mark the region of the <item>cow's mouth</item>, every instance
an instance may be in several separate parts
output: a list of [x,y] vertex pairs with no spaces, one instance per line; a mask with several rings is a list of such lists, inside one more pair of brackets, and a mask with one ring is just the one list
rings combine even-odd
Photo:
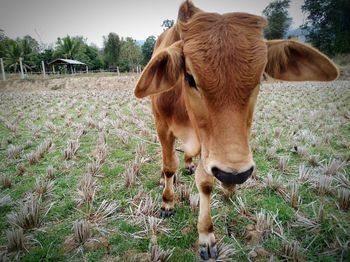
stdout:
[[227,172],[223,171],[216,167],[213,167],[212,170],[213,175],[220,181],[224,184],[226,185],[241,184],[245,182],[249,177],[252,173],[254,169],[253,165],[250,169],[244,172],[239,173],[237,172]]

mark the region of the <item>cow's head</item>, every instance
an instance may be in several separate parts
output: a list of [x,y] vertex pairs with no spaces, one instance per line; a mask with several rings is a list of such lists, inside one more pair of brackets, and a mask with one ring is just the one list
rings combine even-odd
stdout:
[[136,86],[135,95],[140,98],[167,91],[178,85],[184,85],[186,106],[191,120],[194,125],[201,142],[201,163],[206,173],[216,177],[227,186],[244,182],[254,170],[254,163],[249,143],[250,132],[254,108],[259,90],[260,80],[264,72],[274,78],[291,81],[318,80],[332,80],[338,77],[338,71],[335,65],[324,55],[312,47],[293,41],[284,40],[268,41],[263,40],[262,31],[267,22],[261,17],[243,13],[230,13],[222,15],[204,12],[194,6],[190,1],[186,1],[180,6],[177,24],[175,28],[181,39],[168,47],[158,50],[144,70]]

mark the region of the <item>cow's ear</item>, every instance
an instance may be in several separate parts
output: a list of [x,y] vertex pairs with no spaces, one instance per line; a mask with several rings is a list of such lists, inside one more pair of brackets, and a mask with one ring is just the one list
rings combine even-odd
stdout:
[[183,41],[178,41],[170,46],[157,52],[152,58],[146,66],[141,75],[137,83],[135,88],[134,93],[137,98],[141,98],[170,90],[180,81],[183,80],[184,74],[183,70],[184,66],[183,53],[182,49],[183,45]]
[[329,81],[334,80],[338,77],[339,73],[337,66],[326,56],[311,46],[292,40],[274,40],[270,41],[267,41],[268,55],[268,60],[265,71],[268,75],[276,79],[291,81]]
[[194,5],[191,0],[185,0],[187,1],[183,2],[179,8],[178,15],[178,20],[184,23],[185,23],[196,13],[202,11]]

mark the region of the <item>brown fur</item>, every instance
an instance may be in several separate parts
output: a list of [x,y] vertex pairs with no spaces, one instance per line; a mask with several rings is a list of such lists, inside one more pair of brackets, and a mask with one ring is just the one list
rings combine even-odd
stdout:
[[198,85],[205,91],[204,95],[208,98],[208,102],[221,106],[234,102],[241,104],[245,104],[248,100],[251,90],[260,82],[261,74],[266,63],[266,46],[262,38],[262,30],[265,20],[260,17],[239,13],[234,13],[222,15],[214,13],[207,13],[201,12],[193,16],[194,17],[187,23],[180,23],[181,33],[185,44],[184,49],[184,55],[190,57],[193,68],[193,74],[197,76]]

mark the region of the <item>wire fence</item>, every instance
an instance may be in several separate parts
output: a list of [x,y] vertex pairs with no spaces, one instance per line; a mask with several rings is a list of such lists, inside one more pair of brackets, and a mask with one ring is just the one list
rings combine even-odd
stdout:
[[141,66],[137,66],[133,68],[128,72],[123,72],[121,73],[118,67],[116,68],[106,70],[102,69],[96,70],[91,70],[87,68],[81,69],[67,70],[60,71],[50,67],[54,70],[47,70],[50,66],[46,66],[43,61],[42,64],[41,71],[26,70],[26,69],[22,64],[22,60],[19,58],[20,68],[19,72],[14,73],[12,72],[6,72],[4,62],[2,58],[0,58],[1,76],[0,80],[6,81],[8,80],[31,79],[59,78],[71,77],[78,76],[114,76],[129,75],[133,75],[141,73],[142,68]]

